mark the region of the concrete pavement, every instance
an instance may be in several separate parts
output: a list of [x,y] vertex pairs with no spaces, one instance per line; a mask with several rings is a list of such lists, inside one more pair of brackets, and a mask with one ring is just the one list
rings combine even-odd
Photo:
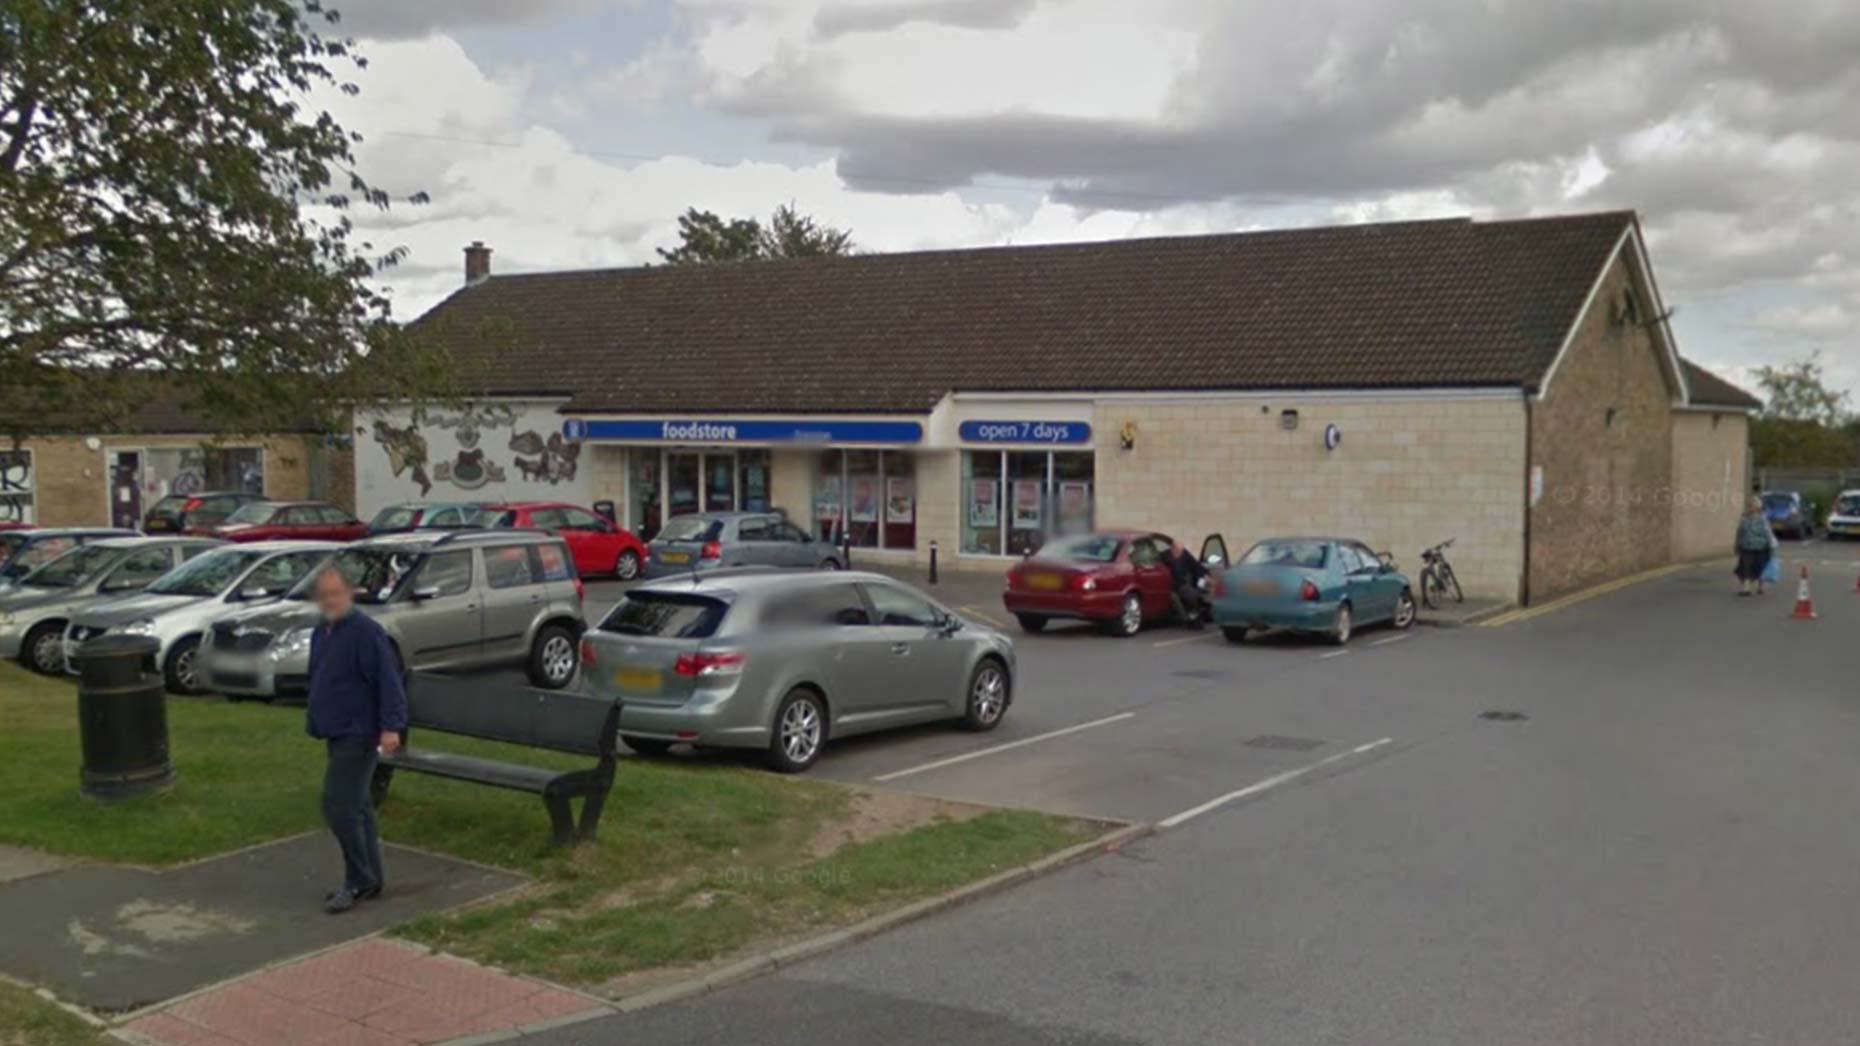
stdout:
[[982,740],[932,731],[832,750],[821,773],[868,780],[1115,715],[1124,718],[892,779],[886,786],[1159,820],[1241,793],[1124,852],[718,995],[536,1036],[534,1044],[736,1042],[744,1044],[981,1042],[1506,1044],[1513,1043],[1832,1043],[1860,1041],[1850,971],[1860,967],[1860,908],[1851,903],[1860,833],[1851,827],[1860,736],[1851,649],[1860,611],[1843,550],[1803,547],[1784,554],[1817,557],[1818,622],[1789,621],[1791,591],[1738,600],[1723,569],[1690,570],[1506,628],[1361,635],[1345,653],[1293,640],[1240,647],[1157,632],[1124,642],[1061,633],[1022,641],[1024,688],[1009,725]]

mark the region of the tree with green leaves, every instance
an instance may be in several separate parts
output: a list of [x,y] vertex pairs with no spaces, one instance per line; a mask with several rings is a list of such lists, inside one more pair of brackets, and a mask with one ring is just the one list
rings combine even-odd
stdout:
[[856,251],[850,232],[826,226],[800,213],[791,203],[777,207],[766,225],[754,218],[726,220],[713,213],[692,208],[678,218],[680,242],[677,248],[657,250],[666,263],[677,265],[850,255]]
[[1818,352],[1783,367],[1760,366],[1755,372],[1766,405],[1752,424],[1751,437],[1758,465],[1768,468],[1844,468],[1856,465],[1856,420],[1849,409],[1849,393],[1829,387]]
[[0,0],[0,431],[20,440],[58,417],[60,426],[106,430],[157,382],[180,390],[186,406],[220,429],[262,432],[284,416],[336,421],[350,404],[420,395],[439,379],[439,362],[395,336],[387,301],[370,279],[405,253],[359,240],[349,215],[357,207],[384,209],[395,201],[358,172],[352,148],[361,140],[313,104],[317,91],[357,92],[348,75],[365,65],[348,40],[330,36],[338,17],[315,0]]

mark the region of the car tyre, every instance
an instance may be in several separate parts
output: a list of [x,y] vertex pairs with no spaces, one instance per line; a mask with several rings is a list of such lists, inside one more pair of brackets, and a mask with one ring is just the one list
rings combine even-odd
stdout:
[[826,705],[818,693],[806,687],[796,687],[787,694],[778,706],[774,718],[766,761],[769,768],[777,772],[790,774],[804,772],[817,761],[827,741],[828,726]]
[[992,731],[1000,723],[1011,699],[1011,679],[1005,664],[989,656],[980,662],[971,674],[965,698],[965,712],[962,722],[965,729],[976,732]]
[[1338,646],[1343,646],[1347,644],[1353,633],[1353,616],[1350,604],[1346,602],[1340,604],[1331,630],[1328,635],[1330,642]]
[[819,564],[819,569],[829,571],[837,571],[843,569],[842,565],[836,557],[828,557]]
[[629,581],[637,579],[640,575],[641,559],[638,553],[630,548],[622,551],[617,557],[614,569],[615,578],[622,581]]
[[1043,616],[1030,614],[1016,614],[1016,619],[1022,630],[1030,634],[1043,632],[1049,619]]
[[44,675],[59,675],[63,669],[63,628],[58,622],[45,622],[33,627],[25,636],[20,647],[20,660],[27,668]]
[[628,748],[638,755],[644,757],[658,757],[666,755],[672,746],[673,742],[661,739],[647,738],[623,734],[620,739]]
[[1248,637],[1249,629],[1245,626],[1223,626],[1220,631],[1227,642],[1235,644],[1243,644]]
[[559,624],[550,624],[541,629],[533,642],[528,667],[528,673],[531,683],[541,689],[559,690],[570,684],[575,677],[577,652],[575,637],[567,627]]
[[1398,597],[1394,616],[1392,620],[1392,626],[1398,630],[1406,630],[1412,627],[1417,617],[1417,610],[1414,598],[1410,590],[1404,588]]
[[1135,637],[1141,629],[1143,617],[1140,597],[1136,592],[1127,594],[1122,601],[1117,616],[1104,623],[1105,630],[1111,635],[1121,638]]
[[199,637],[189,636],[178,640],[171,649],[164,664],[164,676],[166,688],[170,692],[190,696],[197,696],[206,692],[200,678]]

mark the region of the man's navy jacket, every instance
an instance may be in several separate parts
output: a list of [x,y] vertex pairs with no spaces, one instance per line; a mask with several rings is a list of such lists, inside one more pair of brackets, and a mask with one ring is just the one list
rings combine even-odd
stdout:
[[375,738],[385,731],[403,731],[407,724],[407,703],[398,660],[387,636],[379,624],[366,615],[354,610],[334,622],[320,622],[312,633],[309,662],[307,725],[309,735],[321,739],[362,737]]

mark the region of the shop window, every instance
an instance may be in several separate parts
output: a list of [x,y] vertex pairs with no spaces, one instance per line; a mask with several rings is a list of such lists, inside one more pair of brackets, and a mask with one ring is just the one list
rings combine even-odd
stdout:
[[969,554],[1000,555],[1004,549],[1001,532],[1002,475],[1003,455],[999,452],[964,452],[962,456],[962,551]]
[[846,451],[845,455],[847,476],[846,485],[846,531],[854,547],[874,548],[879,546],[882,478],[880,453],[876,451]]
[[655,448],[633,448],[629,452],[628,510],[627,518],[638,537],[649,541],[658,534],[663,522],[660,489],[661,450]]
[[1053,454],[1053,476],[1054,532],[1063,535],[1088,533],[1094,528],[1094,456],[1090,453],[1071,452]]
[[1094,527],[1094,456],[1089,452],[1065,452],[969,451],[962,454],[962,551],[967,554],[994,555],[1022,555],[1038,549],[1052,536],[1086,533]]
[[838,544],[842,534],[842,516],[843,454],[835,449],[820,452],[816,462],[813,504],[815,534],[821,541]]
[[916,547],[916,501],[914,456],[906,452],[888,451],[883,453],[882,467],[884,482],[882,511],[884,515],[883,530],[883,548],[910,549]]
[[705,454],[704,461],[706,478],[705,497],[705,510],[713,512],[730,512],[736,509],[734,454]]
[[742,511],[765,512],[771,508],[770,477],[770,453],[766,450],[744,450],[737,453],[737,463]]
[[667,472],[668,514],[673,517],[701,512],[700,488],[703,478],[702,455],[695,453],[672,453],[667,455]]
[[844,538],[856,547],[902,550],[916,548],[916,523],[915,460],[909,453],[859,450],[821,452],[815,463],[813,494],[813,522],[818,539],[837,544]]

